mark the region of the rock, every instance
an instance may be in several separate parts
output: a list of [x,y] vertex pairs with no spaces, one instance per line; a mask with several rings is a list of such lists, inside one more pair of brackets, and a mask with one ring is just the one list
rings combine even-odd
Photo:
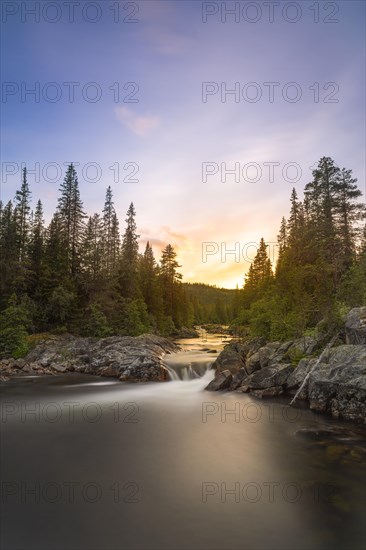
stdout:
[[30,366],[24,366],[20,372],[10,368],[10,374],[29,372],[37,374],[61,374],[70,371],[102,376],[112,376],[121,380],[136,381],[159,381],[167,379],[165,370],[162,363],[162,359],[165,354],[175,352],[180,349],[172,340],[158,336],[146,334],[138,337],[116,336],[101,339],[89,338],[79,338],[68,335],[57,338],[47,339],[39,343],[22,361]]
[[[308,358],[304,358],[299,361],[298,365],[290,374],[287,380],[287,385],[288,389],[297,389],[303,381],[306,375],[316,362],[315,358],[310,359]],[[306,398],[307,392],[304,398]]]
[[57,364],[54,364],[50,367],[55,371],[61,373],[63,373],[67,371],[67,370],[66,366],[61,365]]
[[173,333],[174,338],[182,339],[185,338],[199,338],[200,336],[199,332],[193,328],[181,327],[181,328]]
[[244,379],[248,377],[247,372],[245,368],[243,366],[237,373],[233,375],[232,382],[230,388],[231,390],[235,390],[241,386],[242,384]]
[[346,344],[356,344],[354,345],[366,344],[366,306],[364,307],[353,308],[348,314],[346,318],[345,327]]
[[13,364],[13,367],[19,369],[23,369],[26,364],[25,360],[20,358],[21,359],[16,359]]
[[359,429],[352,429],[339,425],[341,426],[329,426],[325,428],[321,428],[313,426],[300,428],[294,434],[298,436],[315,441],[334,440],[342,442],[348,442],[354,444],[361,444],[365,445],[365,434],[363,430]]
[[333,415],[334,417],[361,422],[366,422],[366,345],[342,345],[330,349],[324,355],[319,363],[314,368],[309,376],[307,395],[312,410]]
[[222,326],[223,325],[208,324],[204,324],[206,325],[202,325],[202,329],[204,329],[207,333],[212,334],[217,334],[221,335],[226,334],[231,334],[231,331],[229,331],[228,327]]
[[280,395],[284,393],[284,390],[282,386],[275,386],[273,387],[272,387],[260,390],[253,390],[249,393],[252,395],[259,398],[267,398],[274,397]]
[[271,388],[277,386],[284,386],[286,383],[289,376],[293,369],[290,365],[282,364],[278,364],[273,366],[264,368],[252,374],[243,380],[243,386],[247,386],[249,390],[266,389]]
[[259,351],[258,351],[254,353],[247,359],[245,367],[248,374],[251,374],[261,369],[261,360]]
[[226,345],[223,350],[217,358],[212,367],[218,374],[222,372],[227,370],[231,372],[232,374],[236,374],[239,370],[245,366],[245,359],[246,349],[244,345],[240,343],[234,342]]
[[221,372],[208,384],[208,385],[205,389],[205,390],[212,391],[216,391],[220,390],[229,389],[230,386],[232,382],[232,378],[233,378],[232,374],[229,370],[225,370]]
[[279,351],[281,344],[278,342],[272,342],[259,349],[258,354],[259,352],[260,366],[262,368],[269,366],[273,362],[280,362],[283,357],[284,353],[280,353]]
[[292,345],[292,342],[287,342],[283,344],[279,342],[271,342],[261,347],[254,353],[249,356],[246,361],[246,369],[249,375],[259,370],[279,363],[285,360],[288,352],[288,348]]
[[312,354],[319,345],[319,341],[317,338],[309,336],[305,336],[298,339],[293,342],[287,351],[287,356],[291,359],[295,359],[299,358],[303,355],[308,355]]

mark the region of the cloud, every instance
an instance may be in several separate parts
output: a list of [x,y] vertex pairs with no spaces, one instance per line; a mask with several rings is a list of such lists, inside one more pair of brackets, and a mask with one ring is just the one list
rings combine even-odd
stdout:
[[118,120],[124,124],[129,130],[140,137],[144,137],[148,135],[151,131],[158,127],[160,123],[159,117],[155,116],[138,116],[125,106],[115,108],[116,115]]

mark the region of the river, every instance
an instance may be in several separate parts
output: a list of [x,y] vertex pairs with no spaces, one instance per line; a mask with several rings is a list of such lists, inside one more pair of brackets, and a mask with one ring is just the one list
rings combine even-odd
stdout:
[[[362,549],[365,545],[365,466],[361,432],[353,426],[335,422],[304,409],[288,408],[288,400],[259,401],[245,394],[204,392],[204,388],[213,376],[213,371],[207,370],[224,344],[222,337],[212,335],[204,339],[182,341],[183,352],[166,358],[173,380],[165,383],[133,384],[83,375],[30,378],[9,382],[2,390],[1,456],[2,496],[1,548],[8,550],[65,550],[166,549],[262,550]],[[345,437],[335,440],[326,436],[313,439],[295,433],[300,429],[328,430],[336,427],[344,429]]]

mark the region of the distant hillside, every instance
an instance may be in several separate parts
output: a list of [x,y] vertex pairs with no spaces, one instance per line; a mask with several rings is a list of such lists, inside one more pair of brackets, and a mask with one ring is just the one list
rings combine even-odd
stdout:
[[216,323],[229,324],[237,314],[239,306],[239,290],[235,289],[226,289],[201,283],[183,283],[186,294],[189,301],[193,306],[195,323]]

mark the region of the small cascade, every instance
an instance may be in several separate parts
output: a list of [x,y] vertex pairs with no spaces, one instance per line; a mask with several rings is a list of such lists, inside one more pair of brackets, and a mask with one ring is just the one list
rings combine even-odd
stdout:
[[212,363],[212,357],[210,357],[205,360],[190,361],[189,353],[184,353],[183,357],[177,357],[178,353],[173,356],[165,357],[164,366],[171,381],[190,381],[201,378],[205,375],[207,371],[211,369]]
[[199,376],[193,369],[191,365],[189,365],[187,366],[182,368],[181,372],[182,380],[192,380],[198,378],[199,378]]
[[167,365],[165,364],[164,366],[168,373],[170,380],[174,380],[176,381],[180,380],[180,379],[176,371]]
[[181,346],[181,350],[172,354],[166,354],[163,360],[166,370],[171,381],[190,382],[190,384],[195,381],[202,380],[209,371],[212,378],[214,374],[212,370],[212,366],[215,360],[223,346],[217,335],[210,335],[206,334],[207,342],[204,345],[200,339],[190,339],[179,342]]

